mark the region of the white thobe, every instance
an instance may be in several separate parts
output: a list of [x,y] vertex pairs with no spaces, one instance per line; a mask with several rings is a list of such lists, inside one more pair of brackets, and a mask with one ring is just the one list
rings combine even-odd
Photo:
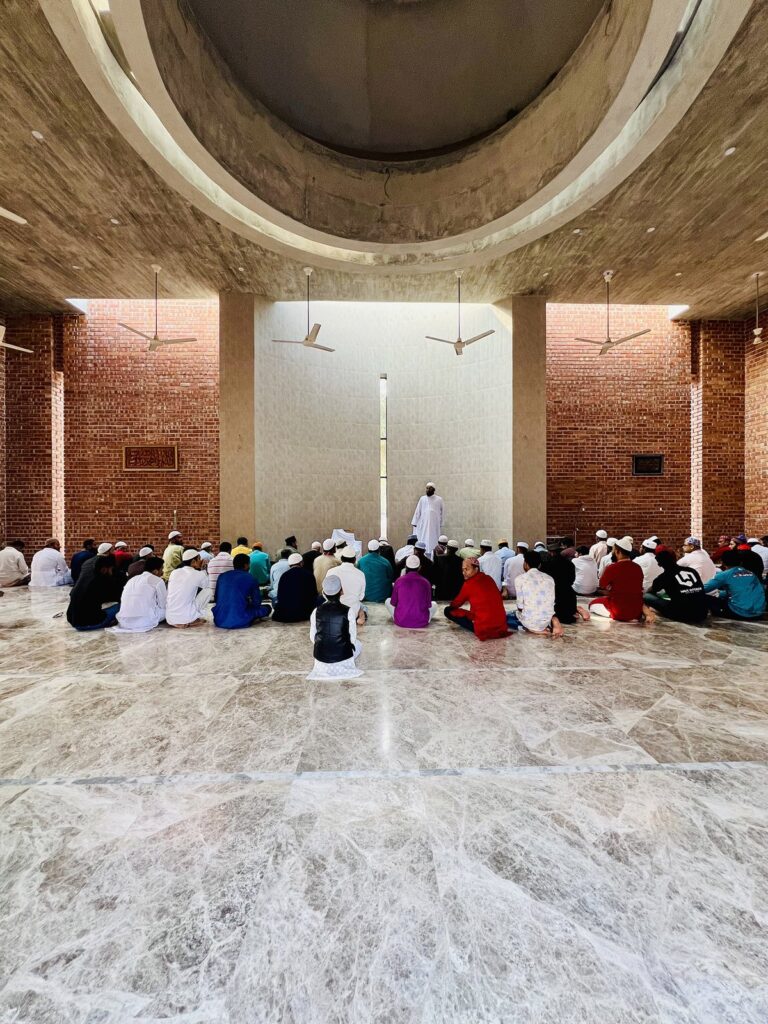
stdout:
[[120,629],[132,632],[144,632],[155,628],[165,619],[166,605],[166,585],[162,579],[146,571],[129,579],[122,592],[117,620]]
[[506,560],[503,572],[503,584],[507,591],[510,597],[516,597],[516,580],[524,571],[524,555],[520,554],[515,554]]
[[639,565],[643,572],[643,586],[644,592],[649,592],[653,582],[663,571],[659,565],[653,552],[647,552],[639,556],[634,560],[635,564]]
[[167,587],[166,608],[166,621],[171,625],[187,625],[203,617],[202,613],[210,598],[208,574],[202,570],[197,570],[188,565],[172,570]]
[[608,546],[606,542],[601,539],[590,547],[589,555],[595,562],[598,566],[608,552]]
[[602,558],[599,564],[598,569],[598,580],[601,576],[608,565],[612,564],[612,552],[609,552]]
[[68,565],[60,552],[53,548],[46,547],[37,552],[32,558],[30,587],[53,587],[72,583]]
[[0,587],[5,586],[10,587],[26,577],[30,573],[21,551],[9,544],[0,551]]
[[592,595],[598,590],[598,568],[594,559],[588,555],[573,558],[573,563],[575,571],[575,579],[573,584],[573,588],[576,593],[582,595]]
[[396,565],[414,553],[414,545],[406,545],[397,550],[395,557]]
[[424,542],[428,558],[432,559],[434,550],[442,533],[444,510],[443,498],[435,494],[430,497],[425,494],[420,498],[413,516],[412,526],[419,542]]
[[338,576],[341,581],[342,589],[341,603],[351,609],[358,610],[364,599],[365,594],[366,578],[363,572],[351,563],[343,563],[339,566],[330,569],[326,577],[331,576]]
[[683,567],[690,567],[695,569],[698,573],[703,583],[706,583],[714,577],[717,572],[717,568],[708,553],[701,549],[696,549],[684,555],[679,559],[677,564]]
[[496,552],[491,551],[483,554],[479,560],[479,566],[482,573],[491,576],[500,591],[502,587],[502,578],[503,564],[500,555]]
[[337,528],[332,531],[331,538],[338,547],[341,542],[354,549],[358,558],[362,552],[362,541],[357,540],[354,533]]

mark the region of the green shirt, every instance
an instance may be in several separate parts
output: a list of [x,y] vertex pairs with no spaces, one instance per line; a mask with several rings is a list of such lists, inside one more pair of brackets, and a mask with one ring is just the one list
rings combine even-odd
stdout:
[[394,572],[390,562],[377,552],[369,552],[359,560],[358,567],[363,573],[366,579],[365,594],[366,601],[375,603],[384,601],[391,596]]

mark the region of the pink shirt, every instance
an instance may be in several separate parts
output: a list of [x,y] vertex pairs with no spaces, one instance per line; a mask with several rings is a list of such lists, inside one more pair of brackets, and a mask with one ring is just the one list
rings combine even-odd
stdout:
[[409,572],[397,579],[394,584],[391,602],[395,610],[394,617],[395,624],[404,628],[424,628],[429,624],[432,599],[432,587],[428,580],[418,572]]

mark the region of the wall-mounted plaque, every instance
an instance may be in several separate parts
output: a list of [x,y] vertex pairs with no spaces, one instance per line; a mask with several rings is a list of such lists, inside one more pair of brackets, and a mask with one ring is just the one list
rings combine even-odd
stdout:
[[633,467],[632,472],[634,476],[654,476],[663,475],[664,457],[662,454],[633,454]]
[[178,470],[178,450],[176,445],[149,445],[145,446],[123,446],[123,471],[145,471],[173,472]]

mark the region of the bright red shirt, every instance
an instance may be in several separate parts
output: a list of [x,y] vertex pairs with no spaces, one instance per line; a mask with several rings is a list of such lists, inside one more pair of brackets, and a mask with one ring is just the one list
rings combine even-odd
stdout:
[[628,558],[609,564],[603,572],[599,582],[600,588],[607,591],[606,596],[599,599],[608,609],[612,618],[621,621],[631,621],[641,617],[643,606],[643,569]]
[[[461,590],[449,607],[457,614],[469,617],[473,622],[475,634],[480,640],[505,637],[509,635],[505,608],[499,589],[491,577],[481,572],[464,582]],[[464,609],[459,606],[469,602],[469,609]]]

